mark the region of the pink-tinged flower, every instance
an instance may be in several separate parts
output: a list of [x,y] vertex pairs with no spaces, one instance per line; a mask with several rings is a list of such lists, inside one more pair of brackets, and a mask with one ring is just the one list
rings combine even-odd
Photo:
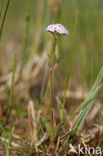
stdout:
[[46,28],[46,32],[47,31],[55,35],[56,34],[57,34],[60,35],[58,34],[63,35],[61,34],[65,35],[68,35],[69,33],[67,29],[61,24],[52,24],[50,25]]

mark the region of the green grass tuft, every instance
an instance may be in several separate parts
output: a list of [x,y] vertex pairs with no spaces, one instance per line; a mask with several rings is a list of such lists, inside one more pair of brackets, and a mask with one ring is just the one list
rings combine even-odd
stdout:
[[87,116],[89,112],[93,105],[94,99],[95,99],[98,92],[100,88],[100,84],[103,78],[103,65],[98,76],[88,95],[88,96],[84,102],[83,102],[81,110],[78,118],[77,119],[76,123],[75,123],[73,131],[69,138],[69,141],[74,137],[77,132],[81,127]]

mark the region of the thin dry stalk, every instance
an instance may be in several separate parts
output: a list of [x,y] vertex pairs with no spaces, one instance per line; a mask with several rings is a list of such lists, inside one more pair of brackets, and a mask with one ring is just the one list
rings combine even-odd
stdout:
[[37,148],[42,144],[48,139],[48,134],[46,132],[43,137],[41,139],[36,145]]
[[30,98],[28,105],[28,116],[29,126],[30,132],[30,136],[32,136],[32,132],[35,137],[35,143],[37,141],[36,134],[37,130],[36,123],[36,118],[34,106],[33,102]]

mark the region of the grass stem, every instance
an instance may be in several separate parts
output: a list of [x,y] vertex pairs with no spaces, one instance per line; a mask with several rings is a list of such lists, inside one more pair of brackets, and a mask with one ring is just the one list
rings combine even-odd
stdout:
[[1,38],[2,32],[5,21],[8,9],[9,8],[10,0],[8,0],[4,14],[2,22],[0,28],[0,40]]
[[12,105],[13,92],[14,86],[14,81],[16,68],[16,52],[15,52],[13,65],[12,76],[11,84],[10,89],[9,102],[9,106],[6,118],[4,122],[4,124],[5,126],[8,121],[10,116]]

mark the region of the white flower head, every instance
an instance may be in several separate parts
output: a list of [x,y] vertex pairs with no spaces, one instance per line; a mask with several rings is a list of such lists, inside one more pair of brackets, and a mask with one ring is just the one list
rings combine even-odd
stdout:
[[50,32],[55,35],[55,34],[60,35],[58,34],[63,35],[61,34],[65,35],[68,35],[69,33],[67,29],[61,24],[53,24],[49,25],[46,29],[46,31]]

